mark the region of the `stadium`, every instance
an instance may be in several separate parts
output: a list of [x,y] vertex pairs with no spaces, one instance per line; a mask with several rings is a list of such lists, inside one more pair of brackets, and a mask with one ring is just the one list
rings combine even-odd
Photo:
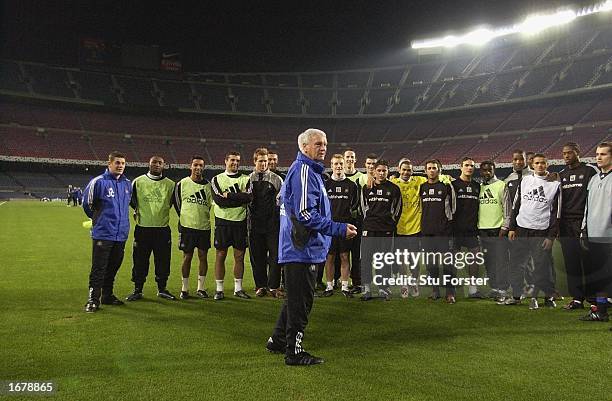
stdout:
[[[220,399],[320,400],[350,397],[362,399],[432,400],[445,399],[609,399],[609,324],[580,322],[578,312],[562,310],[569,297],[564,258],[558,240],[553,249],[558,308],[507,308],[485,299],[469,299],[467,287],[459,288],[455,306],[427,300],[428,292],[405,300],[397,290],[390,302],[361,302],[339,296],[316,298],[307,331],[306,347],[325,356],[324,365],[294,369],[264,349],[283,301],[272,297],[256,297],[250,256],[245,259],[244,288],[254,299],[189,299],[170,301],[155,297],[152,267],[141,300],[119,307],[105,306],[96,314],[82,312],[92,259],[91,239],[82,207],[66,207],[66,187],[84,187],[107,168],[109,152],[121,151],[126,161],[125,176],[131,180],[148,172],[151,156],[162,156],[167,164],[163,175],[177,182],[188,176],[194,154],[205,159],[204,177],[210,179],[225,171],[228,151],[242,154],[240,172],[252,173],[251,155],[262,146],[279,155],[279,172],[286,174],[298,151],[296,136],[311,127],[326,132],[328,144],[325,165],[330,173],[330,156],[353,149],[359,170],[365,171],[366,154],[388,161],[394,173],[402,159],[409,158],[417,172],[424,171],[428,161],[438,160],[444,173],[459,178],[466,155],[476,163],[492,160],[501,179],[513,173],[513,156],[518,149],[546,155],[551,173],[565,168],[564,149],[569,142],[579,146],[581,161],[594,164],[598,145],[612,140],[612,3],[561,4],[536,10],[519,10],[520,18],[498,27],[470,28],[468,19],[449,35],[444,26],[413,35],[411,48],[390,60],[351,64],[332,60],[321,68],[285,68],[281,54],[268,70],[235,68],[207,73],[170,46],[140,45],[105,39],[100,32],[78,32],[70,57],[31,56],[42,46],[8,43],[15,39],[34,40],[24,33],[34,24],[20,19],[29,13],[45,14],[31,1],[5,6],[6,25],[0,74],[0,259],[4,275],[0,305],[2,347],[1,394],[11,400],[40,396],[41,391],[15,391],[15,383],[52,383],[52,398],[69,400],[106,399]],[[132,263],[133,219],[114,293],[123,300],[133,289]],[[176,294],[181,288],[178,216],[171,210],[172,250],[168,289]],[[207,290],[214,289],[215,252],[208,252]],[[230,294],[232,273],[228,270],[224,289]],[[192,288],[198,274],[191,269]]]

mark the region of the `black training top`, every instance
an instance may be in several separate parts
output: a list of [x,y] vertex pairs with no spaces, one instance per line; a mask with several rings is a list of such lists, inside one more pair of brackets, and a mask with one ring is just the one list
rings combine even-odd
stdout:
[[398,186],[387,180],[378,185],[374,184],[371,189],[364,185],[362,192],[362,209],[364,214],[363,231],[395,231],[397,222],[401,214],[402,206],[402,199],[401,192]]
[[455,194],[452,185],[439,182],[433,184],[426,182],[420,186],[420,195],[422,204],[421,231],[422,235],[428,235],[451,236],[451,223],[455,206]]
[[338,222],[353,223],[358,210],[359,205],[358,186],[351,180],[345,177],[344,179],[337,181],[335,179],[331,178],[324,183],[331,206],[332,214],[332,220]]
[[587,196],[587,190],[588,184],[592,176],[596,175],[598,171],[595,167],[581,162],[580,165],[573,169],[568,166],[558,174],[561,181],[562,196],[561,215],[561,219],[583,219]]
[[473,232],[477,231],[478,223],[480,184],[472,180],[469,182],[463,181],[460,177],[451,183],[455,192],[456,198],[456,209],[453,218],[453,231],[459,233]]

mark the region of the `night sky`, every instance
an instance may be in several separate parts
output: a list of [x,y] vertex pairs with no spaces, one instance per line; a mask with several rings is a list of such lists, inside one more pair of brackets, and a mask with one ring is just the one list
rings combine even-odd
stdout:
[[598,1],[494,0],[477,1],[473,0],[437,1],[430,0],[342,1],[261,2],[203,1],[198,2],[125,0],[7,0],[3,4],[2,43],[2,57],[70,65],[78,63],[78,41],[80,37],[93,37],[121,43],[156,44],[165,49],[181,51],[185,71],[305,71],[339,69],[392,65],[404,62],[410,41],[454,30],[460,31],[482,23],[506,25],[518,21],[531,12],[550,9],[565,5],[590,5]]

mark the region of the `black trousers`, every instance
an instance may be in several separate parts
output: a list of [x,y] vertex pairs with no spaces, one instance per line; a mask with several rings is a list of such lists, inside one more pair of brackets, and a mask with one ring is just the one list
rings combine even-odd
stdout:
[[104,240],[95,240],[94,238],[92,252],[92,265],[89,280],[89,288],[94,290],[93,293],[99,298],[100,288],[106,296],[113,293],[114,280],[123,260],[124,252],[125,242],[121,242]]
[[514,297],[519,297],[522,292],[523,282],[525,275],[525,271],[530,258],[532,258],[534,267],[533,276],[535,288],[534,296],[536,296],[538,290],[544,291],[545,296],[552,296],[555,291],[555,285],[553,271],[552,256],[552,250],[543,250],[542,245],[545,238],[546,230],[535,230],[518,227],[516,231],[517,237],[511,245],[510,258],[510,281],[512,288]]
[[494,229],[484,229],[480,230],[480,235],[481,243],[484,255],[485,266],[489,280],[489,286],[493,289],[506,290],[509,286],[509,264],[508,255],[507,238],[499,238],[500,228]]
[[169,227],[143,227],[136,225],[134,233],[132,279],[136,288],[142,289],[148,275],[150,256],[152,252],[154,256],[155,280],[159,290],[165,289],[170,272],[171,252],[171,231]]
[[360,253],[362,232],[361,227],[358,227],[358,231],[357,236],[353,238],[352,243],[351,252],[351,264],[350,275],[353,286],[362,286],[361,268],[361,264]]
[[588,252],[583,250],[580,244],[580,235],[582,220],[561,220],[560,225],[560,239],[565,265],[569,295],[576,299],[581,301],[585,299],[585,294],[590,291],[584,286],[588,284],[584,282],[585,272],[590,264]]
[[278,263],[278,231],[262,233],[249,232],[249,243],[250,259],[256,288],[267,288],[276,289],[280,287],[281,275],[281,269]]
[[590,254],[591,262],[585,271],[588,292],[585,293],[586,297],[596,297],[598,293],[605,293],[608,297],[612,292],[612,243],[603,243],[589,242],[588,246]]
[[[384,263],[381,269],[375,269],[373,265],[373,252],[377,252],[381,251],[392,252],[394,248],[394,243],[393,239],[396,234],[392,231],[368,231],[364,241],[364,246],[361,250],[360,258],[368,264],[363,266],[363,270],[360,277],[365,285],[372,284],[375,280],[375,275],[380,277],[381,280],[391,278],[393,272],[391,267]],[[376,238],[390,238],[387,240],[376,240]],[[381,288],[386,288],[389,286],[385,285]]]
[[[446,295],[455,295],[456,291],[455,286],[451,284],[451,279],[457,277],[457,270],[455,266],[444,262],[444,254],[452,250],[451,244],[449,243],[450,237],[441,235],[439,236],[427,235],[423,235],[421,242],[424,250],[426,251],[426,267],[429,278],[430,277],[440,284],[432,286],[432,292],[439,295],[441,286],[445,287]],[[442,268],[443,275],[447,277],[446,284],[444,285],[445,280],[440,278],[440,265]]]
[[284,264],[286,298],[283,304],[272,335],[273,341],[278,344],[286,344],[286,356],[296,355],[303,351],[302,344],[304,336],[304,332],[308,322],[308,317],[313,305],[317,265],[313,264],[295,263]]

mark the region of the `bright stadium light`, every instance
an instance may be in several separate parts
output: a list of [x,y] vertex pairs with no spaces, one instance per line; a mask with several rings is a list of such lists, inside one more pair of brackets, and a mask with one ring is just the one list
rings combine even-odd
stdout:
[[440,38],[429,39],[412,41],[411,48],[416,49],[420,49],[442,47],[454,47],[460,45],[483,45],[495,38],[517,33],[523,33],[529,35],[537,34],[547,29],[569,23],[579,17],[612,10],[612,0],[607,1],[591,7],[584,8],[577,12],[569,9],[560,10],[549,14],[540,13],[528,16],[523,22],[513,26],[496,29],[491,29],[482,27],[473,30],[463,35],[450,35]]
[[452,35],[445,37],[443,40],[443,46],[446,47],[452,47],[456,46],[459,42],[459,38],[453,35]]
[[527,17],[524,22],[519,25],[519,32],[527,34],[536,34],[552,27],[562,25],[570,22],[577,18],[575,11],[569,10],[562,10],[564,11],[559,11],[553,14],[546,15],[538,14]]
[[598,10],[603,12],[612,10],[612,1],[607,1],[606,3],[602,4],[600,9]]
[[480,28],[466,34],[463,38],[467,44],[476,45],[481,45],[485,44],[489,41],[495,37],[495,33],[487,28]]
[[448,48],[463,44],[465,44],[477,46],[485,44],[494,38],[508,34],[508,29],[502,29],[493,31],[487,28],[479,28],[460,36],[450,35],[443,38],[420,41],[416,41],[412,43],[412,48],[417,49],[436,47],[444,47]]
[[602,3],[588,7],[582,9],[576,13],[578,18],[584,16],[601,12],[605,12],[610,11],[612,10],[612,0],[609,0],[604,3]]

